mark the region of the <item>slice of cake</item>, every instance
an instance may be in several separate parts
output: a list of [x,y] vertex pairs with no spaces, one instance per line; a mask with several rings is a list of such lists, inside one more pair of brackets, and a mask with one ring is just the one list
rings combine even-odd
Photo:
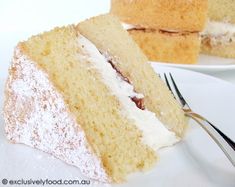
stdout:
[[60,28],[35,36],[17,45],[6,85],[4,109],[5,128],[7,137],[12,143],[22,143],[49,153],[71,165],[78,167],[85,176],[104,182],[119,182],[124,180],[129,173],[148,169],[152,167],[157,159],[157,152],[160,148],[172,145],[178,141],[184,132],[187,121],[182,110],[161,80],[156,75],[148,63],[146,58],[121,25],[118,20],[108,15],[103,15],[81,23],[76,27],[72,25]]
[[203,30],[205,24],[207,8],[207,0],[185,0],[181,1],[159,0],[154,1],[150,0],[145,0],[141,1],[137,0],[112,0],[110,12],[115,15],[117,15],[124,24],[125,27],[147,56],[149,60],[174,63],[187,64],[193,64],[197,63],[198,56],[200,49],[200,40],[198,32]]
[[204,53],[214,55],[231,58],[235,58],[235,2],[232,0],[209,0],[209,8],[208,12],[209,20],[207,25],[205,29],[201,34],[202,40],[201,49],[202,53]]

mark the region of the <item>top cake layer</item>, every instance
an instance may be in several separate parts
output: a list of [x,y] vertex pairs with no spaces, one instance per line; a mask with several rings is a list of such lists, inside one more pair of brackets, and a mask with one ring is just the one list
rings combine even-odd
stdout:
[[235,23],[235,1],[233,0],[209,0],[208,3],[209,10],[208,11],[209,18],[214,21],[224,21],[228,22]]
[[147,0],[111,0],[111,13],[118,16],[122,21],[127,23],[141,26],[147,28],[156,28],[168,30],[191,31],[199,31],[203,30],[207,14],[207,0]]

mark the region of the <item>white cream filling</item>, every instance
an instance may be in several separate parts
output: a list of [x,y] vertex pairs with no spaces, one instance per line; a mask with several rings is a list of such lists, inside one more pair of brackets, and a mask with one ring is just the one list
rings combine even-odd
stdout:
[[127,30],[132,29],[141,28],[135,25],[125,23],[121,23],[124,29]]
[[142,140],[143,143],[146,144],[156,151],[160,148],[167,146],[170,146],[179,141],[179,139],[174,132],[169,131],[157,118],[154,113],[147,110],[142,110],[138,108],[135,104],[130,98],[131,97],[136,96],[140,98],[144,95],[135,93],[132,85],[123,80],[107,61],[105,57],[101,55],[97,48],[89,40],[82,36],[79,36],[78,41],[78,45],[83,46],[83,55],[78,54],[80,58],[84,58],[90,61],[93,65],[101,74],[105,83],[116,97],[118,98],[123,107],[122,113],[129,119],[133,120],[133,121],[137,128],[141,130],[143,135]]
[[216,44],[217,43],[226,43],[235,42],[235,25],[230,23],[224,22],[208,21],[206,27],[203,32],[200,33],[201,37],[204,38],[208,37],[210,38],[212,43]]

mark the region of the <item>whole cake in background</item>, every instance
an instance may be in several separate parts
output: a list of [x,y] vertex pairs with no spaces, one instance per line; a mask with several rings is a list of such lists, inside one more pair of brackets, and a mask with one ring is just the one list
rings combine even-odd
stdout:
[[233,0],[209,0],[208,3],[209,3],[208,14],[209,20],[207,25],[205,29],[201,34],[202,40],[201,49],[202,53],[213,55],[221,56],[222,57],[235,58],[235,1]]
[[49,153],[71,165],[78,167],[83,174],[93,179],[105,182],[119,182],[124,180],[129,173],[146,170],[154,166],[157,159],[157,153],[160,148],[173,145],[183,136],[187,124],[187,120],[181,108],[165,85],[156,74],[151,66],[147,63],[147,59],[138,46],[123,28],[118,19],[110,15],[102,15],[77,24],[59,28],[31,37],[27,41],[21,42],[16,47],[5,90],[4,116],[6,136],[13,143],[22,143]]
[[149,60],[154,61],[170,62],[182,64],[193,64],[197,63],[198,56],[200,49],[200,39],[199,34],[204,28],[207,17],[207,0],[153,0],[111,0],[111,13],[118,16],[123,23],[125,27],[147,56]]

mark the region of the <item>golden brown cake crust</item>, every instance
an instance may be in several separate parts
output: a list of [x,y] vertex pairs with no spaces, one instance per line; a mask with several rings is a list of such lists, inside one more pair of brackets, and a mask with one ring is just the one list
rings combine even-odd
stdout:
[[106,173],[100,160],[99,156],[95,155],[87,140],[84,132],[80,125],[76,121],[76,119],[69,110],[62,96],[53,85],[48,76],[48,75],[21,51],[22,48],[18,45],[15,50],[15,53],[11,67],[9,70],[9,75],[5,89],[5,99],[3,111],[5,123],[5,129],[7,138],[13,143],[22,143],[51,154],[69,164],[77,166],[83,174],[90,178],[104,182],[110,181]]
[[156,61],[173,63],[182,64],[193,64],[197,63],[198,55],[200,48],[200,42],[199,37],[197,33],[171,33],[163,31],[157,30],[143,30],[133,29],[128,31],[129,33],[140,47],[143,51],[150,61]]
[[139,25],[143,27],[150,28],[157,28],[169,30],[197,31],[202,31],[206,20],[207,10],[207,0],[111,0],[111,8],[110,12],[115,15],[119,17],[122,21],[130,24]]

